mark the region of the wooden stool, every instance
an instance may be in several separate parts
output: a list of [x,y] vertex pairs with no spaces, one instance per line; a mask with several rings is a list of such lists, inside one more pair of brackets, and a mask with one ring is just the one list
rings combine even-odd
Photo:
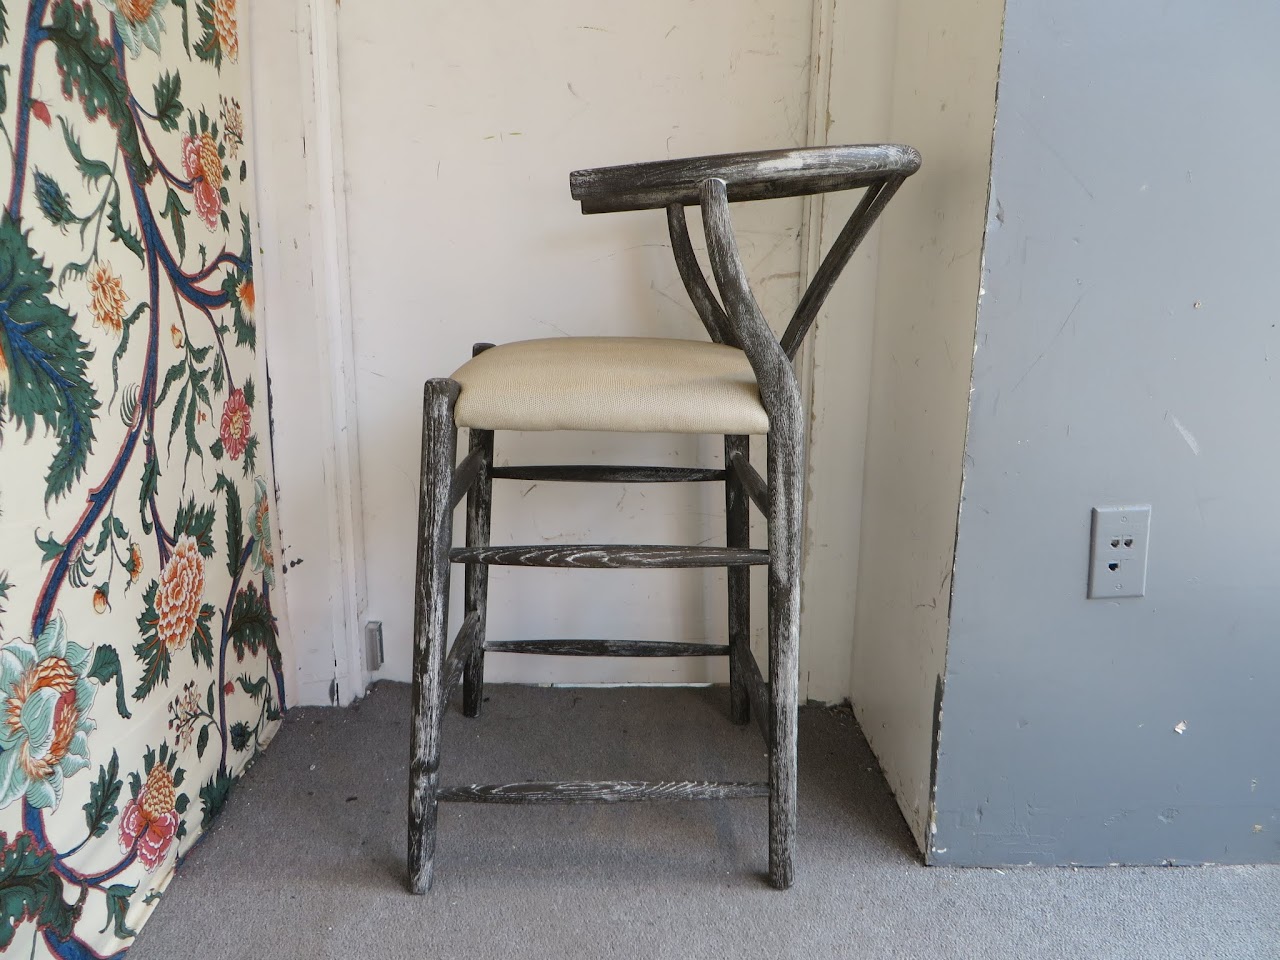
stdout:
[[[769,873],[773,887],[788,889],[794,877],[800,562],[804,455],[802,402],[791,362],[843,267],[905,178],[919,169],[917,151],[893,144],[795,149],[654,162],[571,173],[571,191],[585,214],[665,208],[677,267],[712,342],[632,338],[559,338],[475,348],[475,355],[450,378],[429,380],[425,386],[416,584],[408,859],[410,889],[423,894],[432,882],[438,802],[569,803],[769,797]],[[770,749],[769,782],[541,782],[440,788],[439,771],[442,715],[461,679],[464,715],[475,718],[481,709],[485,650],[578,656],[728,656],[731,721],[742,725],[754,712]],[[728,644],[703,644],[606,640],[485,641],[488,567],[493,564],[577,568],[728,567]],[[727,546],[572,545],[490,546],[491,483],[494,479],[606,482],[725,482]],[[751,291],[731,226],[728,203],[805,195],[865,187],[861,201],[827,254],[780,340],[772,333]],[[717,468],[492,465],[495,429],[709,433],[725,435],[724,466]],[[750,565],[768,565],[769,681],[765,681],[749,646],[749,569]],[[717,301],[695,257],[683,213],[686,205],[700,205],[714,278],[721,297]],[[451,650],[447,635],[450,563],[465,564],[465,616]],[[749,548],[749,502],[768,520],[768,550]],[[750,463],[748,440],[751,434],[767,434],[767,481]],[[452,547],[452,514],[465,495],[467,502],[466,547]],[[469,453],[457,464],[457,428],[469,429]]]

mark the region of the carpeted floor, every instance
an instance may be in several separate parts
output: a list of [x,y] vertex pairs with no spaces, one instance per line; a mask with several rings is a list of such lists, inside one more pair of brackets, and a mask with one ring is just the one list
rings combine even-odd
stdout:
[[[802,711],[800,744],[801,856],[797,887],[783,894],[766,887],[765,801],[531,808],[461,805],[442,806],[435,889],[423,899],[406,894],[404,858],[409,690],[404,684],[382,684],[353,709],[297,708],[265,756],[242,781],[210,835],[189,856],[130,953],[130,960],[301,958],[429,958],[435,960],[650,958],[848,958],[1151,960],[1280,959],[1280,867],[966,870],[924,867],[856,724],[847,713],[817,708]],[[757,728],[729,726],[723,689],[556,689],[492,686],[482,719],[469,722],[452,709],[446,722],[443,778],[446,783],[553,779],[764,779],[764,755]]]

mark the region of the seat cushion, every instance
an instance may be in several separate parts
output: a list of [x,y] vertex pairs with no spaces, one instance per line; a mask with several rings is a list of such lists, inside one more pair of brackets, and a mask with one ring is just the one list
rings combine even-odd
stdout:
[[474,357],[452,375],[462,388],[454,412],[458,427],[526,431],[571,430],[736,434],[766,434],[770,424],[760,401],[755,377],[741,349],[702,341],[648,338],[587,337],[541,339],[497,345]]

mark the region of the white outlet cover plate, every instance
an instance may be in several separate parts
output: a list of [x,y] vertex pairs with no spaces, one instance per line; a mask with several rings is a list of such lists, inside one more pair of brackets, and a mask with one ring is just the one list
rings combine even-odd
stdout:
[[1145,596],[1151,521],[1151,505],[1130,505],[1098,507],[1093,508],[1092,515],[1089,582],[1087,595],[1091,599],[1135,598]]

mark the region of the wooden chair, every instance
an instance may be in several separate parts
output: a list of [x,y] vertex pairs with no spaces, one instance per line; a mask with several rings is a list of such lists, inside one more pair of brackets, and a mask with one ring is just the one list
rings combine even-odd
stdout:
[[[450,377],[425,383],[417,560],[408,856],[410,889],[423,894],[432,882],[438,802],[561,803],[754,798],[769,798],[769,874],[772,885],[783,890],[793,883],[796,827],[796,753],[804,421],[793,359],[839,273],[902,182],[919,168],[920,155],[905,145],[865,145],[772,151],[652,162],[571,173],[571,192],[586,214],[665,208],[678,271],[712,342],[624,338],[563,338],[476,347],[473,358]],[[603,656],[728,656],[731,720],[742,725],[755,713],[770,749],[768,783],[605,781],[439,786],[442,714],[461,680],[465,716],[479,715],[486,651]],[[728,567],[728,644],[704,644],[602,640],[485,641],[488,567],[493,564],[580,568]],[[727,546],[571,545],[490,546],[491,483],[495,479],[595,482],[725,482]],[[855,189],[866,192],[819,267],[780,340],[772,333],[751,291],[731,226],[729,203]],[[493,466],[494,431],[551,429],[724,434],[724,467]],[[768,683],[749,647],[749,569],[751,565],[768,565]],[[686,205],[700,205],[719,301],[696,260],[683,213]],[[450,563],[465,564],[465,617],[446,657]],[[768,518],[768,550],[749,548],[749,511],[751,502]],[[767,434],[767,480],[749,463],[750,434]],[[453,509],[466,498],[466,546],[452,547]],[[469,429],[469,453],[457,464],[457,429]]]

